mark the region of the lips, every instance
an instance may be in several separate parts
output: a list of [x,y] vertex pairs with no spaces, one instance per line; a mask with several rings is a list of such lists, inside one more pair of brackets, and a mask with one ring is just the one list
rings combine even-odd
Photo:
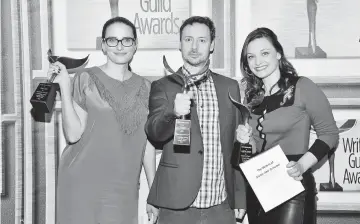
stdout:
[[266,69],[267,67],[267,65],[262,66],[256,67],[255,68],[256,71],[261,71]]
[[189,56],[193,58],[196,58],[200,56],[200,54],[194,53],[190,53]]
[[117,56],[122,56],[126,55],[126,53],[113,53]]

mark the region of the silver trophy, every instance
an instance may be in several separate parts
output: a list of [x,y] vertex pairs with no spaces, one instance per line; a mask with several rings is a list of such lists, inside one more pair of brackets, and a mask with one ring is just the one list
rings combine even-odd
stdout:
[[[191,119],[184,115],[183,114],[180,118],[176,119],[175,123],[175,127],[173,144],[176,145],[181,145],[190,146],[190,137],[191,123]],[[183,75],[176,72],[172,69],[171,69],[166,60],[165,56],[163,56],[163,63],[166,70],[171,73],[178,75],[182,78],[183,82],[182,89],[183,93],[187,93],[188,92],[191,81],[189,77]]]
[[[246,161],[252,158],[253,155],[252,150],[252,145],[249,143],[240,143],[240,145],[235,145],[234,150],[233,148],[231,159],[231,163],[232,165],[237,167],[241,163]],[[231,97],[230,91],[229,93],[228,91],[228,95],[231,101],[236,107],[240,112],[242,117],[242,121],[240,124],[244,125],[248,124],[250,116],[250,111],[249,106],[237,101]]]

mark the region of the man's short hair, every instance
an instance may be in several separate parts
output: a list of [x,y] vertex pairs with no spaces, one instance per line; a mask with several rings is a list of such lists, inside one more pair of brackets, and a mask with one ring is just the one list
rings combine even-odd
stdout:
[[192,25],[193,23],[197,23],[206,25],[209,29],[210,30],[210,34],[211,42],[215,39],[215,26],[212,20],[208,17],[196,16],[192,16],[184,21],[180,28],[180,41],[182,38],[183,29],[188,25]]

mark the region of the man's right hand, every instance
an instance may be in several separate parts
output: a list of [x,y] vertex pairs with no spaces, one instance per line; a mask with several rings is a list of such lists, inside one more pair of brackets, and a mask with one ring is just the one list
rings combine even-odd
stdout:
[[190,113],[191,97],[190,98],[191,92],[188,93],[177,93],[175,98],[174,105],[174,112],[177,117],[184,115],[186,115]]
[[249,143],[251,138],[252,133],[252,129],[250,125],[247,123],[244,125],[239,125],[236,131],[236,136],[238,141],[241,143],[246,144],[244,143]]

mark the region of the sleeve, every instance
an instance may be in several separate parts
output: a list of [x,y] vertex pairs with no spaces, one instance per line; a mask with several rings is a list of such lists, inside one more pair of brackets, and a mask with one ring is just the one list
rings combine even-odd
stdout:
[[[235,207],[233,208],[240,209],[246,209],[246,192],[245,179],[242,172],[241,171],[238,167],[234,167],[235,177],[235,182],[234,180],[235,186]],[[232,89],[235,90],[231,93],[233,98],[239,102],[241,102],[241,97],[240,86],[238,82],[236,82],[234,86],[236,87]],[[243,120],[241,112],[236,108],[236,127],[237,129],[238,125],[243,123]],[[235,132],[234,139],[234,148],[237,141],[236,138],[236,134]]]
[[144,104],[147,110],[148,108],[149,110],[149,97],[151,85],[151,82],[148,80],[144,78],[144,85],[145,87],[143,91],[145,92],[142,94],[144,97]]
[[[236,100],[237,102],[241,102],[240,88],[238,82],[235,82],[237,83],[233,86],[236,87],[232,89],[235,91],[232,91],[231,95],[235,101]],[[242,113],[241,115],[241,111],[234,106],[236,111],[235,110],[236,116],[236,128],[237,128],[239,124],[243,124],[244,123]],[[234,142],[237,142],[236,135],[236,133],[234,137]]]
[[158,81],[154,81],[151,85],[149,100],[149,112],[148,119],[145,125],[145,130],[147,134],[149,139],[156,142],[164,142],[173,136],[175,127],[175,122],[176,116],[173,107],[173,103],[169,101],[165,92],[163,84]]
[[317,135],[317,138],[309,150],[318,160],[318,161],[322,159],[329,151],[337,146],[339,139],[339,131],[336,125],[329,102],[326,96],[316,84],[306,77],[302,77],[298,82],[299,87],[300,89],[301,99],[310,118],[311,124],[314,128]]
[[88,86],[88,80],[89,76],[84,72],[78,72],[80,73],[76,73],[72,81],[72,93],[73,99],[80,107],[86,111],[87,111],[86,106],[86,99],[85,90]]
[[234,209],[246,209],[246,192],[245,179],[243,173],[239,170],[235,170],[235,205]]

